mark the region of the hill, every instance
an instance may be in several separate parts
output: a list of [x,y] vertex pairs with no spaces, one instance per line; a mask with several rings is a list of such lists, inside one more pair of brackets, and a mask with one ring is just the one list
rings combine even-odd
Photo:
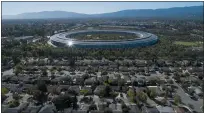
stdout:
[[144,18],[142,17],[149,18],[173,18],[192,19],[203,19],[203,6],[193,6],[189,7],[181,7],[162,9],[140,9],[124,10],[115,12],[98,14],[85,14],[72,12],[60,11],[46,11],[40,12],[24,13],[16,15],[4,15],[3,14],[2,19],[40,19],[59,18]]

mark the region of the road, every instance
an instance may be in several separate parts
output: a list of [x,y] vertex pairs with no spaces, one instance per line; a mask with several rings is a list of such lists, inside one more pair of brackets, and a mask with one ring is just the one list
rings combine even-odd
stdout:
[[[196,101],[190,98],[186,92],[185,94],[185,92],[181,87],[180,85],[176,83],[172,77],[174,76],[170,76],[170,79],[172,79],[174,83],[174,85],[178,87],[177,92],[177,93],[181,98],[183,103],[187,105],[188,107],[188,104],[192,104],[194,108],[193,110],[199,112],[197,113],[202,113],[201,105],[202,107],[203,105],[203,100],[201,99],[199,99]],[[163,75],[158,72],[157,73],[157,76],[161,76]]]
[[174,81],[173,80],[175,86],[176,84],[177,88],[178,86],[177,93],[181,98],[183,103],[185,103],[188,107],[188,104],[192,104],[194,108],[193,110],[198,111],[196,112],[202,113],[202,111],[200,107],[203,105],[203,100],[202,99],[198,99],[198,101],[192,100],[185,92],[181,87],[182,86],[180,86]]

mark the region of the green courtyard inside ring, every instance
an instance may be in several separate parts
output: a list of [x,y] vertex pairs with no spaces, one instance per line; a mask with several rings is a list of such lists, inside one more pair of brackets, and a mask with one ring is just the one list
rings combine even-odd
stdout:
[[76,40],[83,40],[81,41],[90,40],[99,40],[97,41],[102,40],[100,41],[105,40],[127,40],[139,38],[139,36],[138,35],[134,33],[120,32],[113,32],[97,31],[99,32],[95,31],[97,32],[88,32],[78,33],[72,34],[68,36],[65,37],[70,38]]

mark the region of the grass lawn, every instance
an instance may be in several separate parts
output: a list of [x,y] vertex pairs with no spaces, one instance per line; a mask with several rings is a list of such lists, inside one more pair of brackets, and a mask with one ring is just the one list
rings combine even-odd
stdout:
[[187,46],[202,46],[202,42],[191,42],[179,41],[175,41],[175,44]]
[[2,87],[1,89],[1,93],[4,95],[8,93],[10,91],[6,88]]

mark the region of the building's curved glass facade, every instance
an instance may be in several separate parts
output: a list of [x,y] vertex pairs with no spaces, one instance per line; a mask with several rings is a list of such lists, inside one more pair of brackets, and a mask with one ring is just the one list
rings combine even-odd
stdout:
[[[69,34],[70,35],[78,33],[92,32],[92,31],[81,31],[77,32],[74,32],[62,33],[54,35],[50,38],[51,43],[56,46],[59,47],[70,46],[80,48],[99,48],[103,49],[112,48],[134,48],[139,47],[150,46],[155,44],[158,42],[158,38],[156,35],[144,32],[136,31],[115,31],[113,32],[128,33],[134,33],[138,36],[140,36],[140,38],[133,39],[127,40],[76,40],[69,38]],[[100,30],[97,30],[98,33]],[[102,32],[105,32],[103,29]],[[96,32],[96,30],[95,31],[93,31],[94,32]],[[107,31],[110,32],[112,31]]]

